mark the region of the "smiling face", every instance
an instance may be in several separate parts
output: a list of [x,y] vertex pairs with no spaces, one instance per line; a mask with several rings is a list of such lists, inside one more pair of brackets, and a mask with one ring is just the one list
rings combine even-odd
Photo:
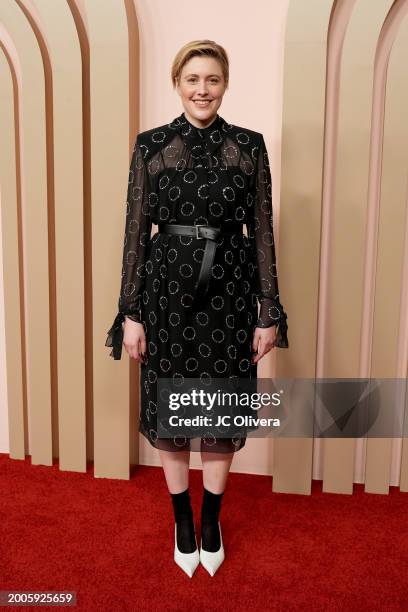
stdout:
[[212,123],[222,102],[222,99],[226,89],[226,85],[220,64],[215,58],[206,56],[194,56],[184,65],[179,77],[176,89],[181,99],[184,109],[186,118],[197,127],[205,127]]

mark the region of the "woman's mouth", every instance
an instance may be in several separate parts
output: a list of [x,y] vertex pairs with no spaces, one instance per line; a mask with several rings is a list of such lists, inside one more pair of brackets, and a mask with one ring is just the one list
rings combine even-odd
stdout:
[[206,101],[200,100],[193,100],[193,101],[197,106],[201,107],[205,107],[209,105],[212,100],[204,100]]

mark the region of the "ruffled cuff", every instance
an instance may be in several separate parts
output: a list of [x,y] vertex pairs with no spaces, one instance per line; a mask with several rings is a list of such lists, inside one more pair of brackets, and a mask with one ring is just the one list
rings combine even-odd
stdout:
[[289,346],[287,334],[288,327],[287,322],[287,315],[278,300],[272,302],[268,299],[264,298],[261,301],[260,315],[258,319],[256,327],[264,328],[268,328],[274,325],[277,326],[274,346],[281,348],[288,348]]
[[121,359],[124,333],[123,326],[126,317],[136,322],[142,323],[140,313],[136,313],[126,314],[118,311],[112,326],[107,333],[107,338],[104,345],[113,348],[109,356],[113,357],[116,361]]
[[288,326],[286,321],[288,316],[284,313],[281,318],[277,325],[276,338],[274,346],[281,348],[288,348],[289,346],[287,334]]
[[112,351],[110,352],[110,356],[117,360],[121,359],[123,340],[124,331],[123,330],[123,324],[125,320],[125,315],[119,312],[116,316],[112,327],[108,330],[106,339],[105,346],[112,347]]

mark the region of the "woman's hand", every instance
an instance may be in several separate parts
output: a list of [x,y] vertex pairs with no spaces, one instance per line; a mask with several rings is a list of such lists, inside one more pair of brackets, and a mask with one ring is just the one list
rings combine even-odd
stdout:
[[256,327],[254,332],[252,348],[254,353],[256,353],[252,358],[252,363],[256,363],[266,354],[273,348],[276,337],[276,327],[275,325],[265,328]]
[[125,317],[123,344],[130,357],[134,358],[137,362],[142,363],[144,362],[146,355],[146,339],[143,324],[137,322]]

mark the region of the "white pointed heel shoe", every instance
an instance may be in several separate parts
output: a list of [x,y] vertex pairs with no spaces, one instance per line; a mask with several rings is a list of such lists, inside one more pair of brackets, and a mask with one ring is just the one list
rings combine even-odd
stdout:
[[200,562],[199,553],[197,545],[196,535],[195,537],[196,545],[196,550],[191,553],[184,553],[179,550],[177,544],[177,523],[175,523],[175,527],[174,536],[175,540],[174,555],[174,560],[179,567],[191,578]]
[[222,537],[221,526],[219,522],[218,523],[220,534],[220,546],[219,550],[215,552],[211,552],[207,551],[202,548],[202,540],[201,538],[200,553],[200,561],[203,566],[208,572],[212,577],[225,559],[225,554],[224,550]]

